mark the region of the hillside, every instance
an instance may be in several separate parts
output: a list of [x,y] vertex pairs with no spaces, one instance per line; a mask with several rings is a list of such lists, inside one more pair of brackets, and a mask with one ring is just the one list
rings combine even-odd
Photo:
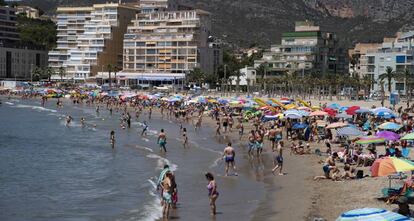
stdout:
[[[397,31],[413,27],[414,9],[414,1],[388,0],[178,0],[180,3],[209,11],[212,15],[213,34],[231,43],[242,46],[247,46],[254,43],[267,46],[272,43],[277,43],[282,32],[293,30],[294,21],[307,19],[312,20],[321,26],[324,30],[336,32],[340,36],[343,43],[349,45],[356,41],[368,42],[379,41],[385,36],[391,36]],[[52,14],[54,9],[58,5],[85,5],[97,2],[104,2],[108,0],[25,0],[32,5],[38,6]]]

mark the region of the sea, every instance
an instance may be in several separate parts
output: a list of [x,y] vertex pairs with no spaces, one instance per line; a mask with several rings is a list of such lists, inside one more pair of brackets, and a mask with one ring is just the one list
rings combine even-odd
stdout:
[[[84,221],[100,220],[123,221],[141,220],[146,221],[161,220],[162,216],[159,195],[156,191],[155,182],[164,165],[168,164],[175,174],[178,187],[178,208],[171,212],[171,220],[250,220],[259,203],[265,198],[264,184],[260,179],[263,164],[248,159],[245,145],[229,137],[215,136],[212,128],[204,126],[196,132],[191,124],[182,124],[187,128],[190,145],[187,149],[182,147],[179,127],[181,123],[154,113],[151,120],[147,114],[143,114],[137,119],[133,116],[131,128],[121,129],[120,124],[120,112],[113,111],[112,116],[103,106],[98,114],[94,107],[83,104],[73,104],[66,99],[62,108],[56,108],[56,100],[49,100],[43,108],[38,99],[13,99],[1,98],[0,107],[0,220],[5,221],[41,220]],[[224,163],[221,157],[225,144],[231,140],[237,152],[236,161],[240,170],[238,175],[224,176]],[[210,215],[205,175],[207,171],[212,172],[216,177],[220,195],[217,201],[217,216],[213,218]],[[167,153],[161,153],[157,143],[157,135],[162,128],[167,132]],[[149,130],[147,136],[141,137],[143,120],[149,123]],[[110,130],[114,130],[116,139],[115,148],[111,148],[109,137]],[[69,125],[65,125],[65,118],[68,114],[75,120]],[[82,127],[80,121],[81,117],[85,118],[86,126]]]

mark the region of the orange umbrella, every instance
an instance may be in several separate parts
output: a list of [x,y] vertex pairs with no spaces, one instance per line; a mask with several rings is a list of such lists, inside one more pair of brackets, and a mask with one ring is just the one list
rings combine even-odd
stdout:
[[376,160],[375,161],[371,167],[371,173],[373,177],[380,176],[387,176],[394,173],[408,171],[413,171],[414,169],[414,163],[408,160],[394,157],[389,157],[385,158],[381,158]]
[[312,112],[309,116],[324,116],[328,115],[328,113],[324,111],[316,111]]

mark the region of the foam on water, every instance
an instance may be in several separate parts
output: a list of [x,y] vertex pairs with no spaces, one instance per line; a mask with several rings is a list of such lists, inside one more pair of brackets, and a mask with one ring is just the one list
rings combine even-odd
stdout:
[[19,105],[15,105],[14,107],[19,108],[30,108],[34,110],[46,111],[56,113],[57,111],[57,110],[45,108],[40,106],[27,105],[17,104]]
[[153,150],[151,148],[142,146],[136,145],[136,148],[148,151],[152,153],[153,153]]
[[173,164],[167,159],[155,154],[150,154],[146,155],[146,157],[154,159],[158,159],[157,164],[157,168],[159,169],[163,169],[163,168],[165,164],[169,165],[170,170],[172,171],[176,171],[178,167],[176,164]]
[[148,178],[148,182],[150,182],[152,186],[152,190],[149,191],[149,193],[152,197],[152,199],[146,203],[143,207],[141,214],[140,220],[147,221],[151,221],[158,220],[162,218],[162,208],[160,205],[160,198],[156,191],[156,184],[153,180],[149,179]]
[[14,103],[9,102],[5,102],[5,104],[12,105],[14,105]]

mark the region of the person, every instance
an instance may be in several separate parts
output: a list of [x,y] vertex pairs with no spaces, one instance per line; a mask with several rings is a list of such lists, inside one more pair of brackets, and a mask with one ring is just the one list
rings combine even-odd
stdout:
[[283,167],[283,145],[284,145],[283,141],[279,141],[277,145],[275,150],[273,151],[275,152],[274,157],[274,168],[272,170],[273,175],[278,168],[279,170],[279,175],[284,175],[282,171]]
[[129,128],[131,128],[131,115],[128,113],[127,112],[126,119],[128,127]]
[[146,121],[144,121],[143,125],[143,129],[141,135],[142,137],[145,133],[145,137],[147,135],[148,125]]
[[221,135],[220,130],[221,128],[220,123],[221,122],[217,121],[216,131],[216,135]]
[[80,120],[81,124],[81,127],[85,127],[85,121],[84,117],[81,117],[81,122]]
[[339,173],[337,172],[339,171],[338,168],[336,166],[335,161],[338,157],[338,155],[335,151],[332,155],[327,158],[322,168],[324,173],[324,176],[318,176],[314,177],[314,180],[325,179],[329,179],[334,178],[330,176],[330,173],[332,170],[333,174]]
[[110,141],[112,148],[114,148],[115,142],[115,132],[112,130],[110,133]]
[[169,215],[169,211],[173,202],[172,201],[172,194],[173,190],[172,185],[172,172],[170,171],[168,171],[165,176],[162,182],[162,186],[163,190],[162,192],[163,210],[163,217],[167,219],[168,219]]
[[275,141],[276,136],[276,132],[277,132],[275,128],[273,127],[275,126],[271,126],[271,128],[268,133],[268,137],[270,142],[271,142],[271,147],[274,152],[276,145],[276,139]]
[[242,139],[244,132],[244,128],[243,123],[240,123],[238,127],[239,131],[239,140],[243,140]]
[[162,151],[167,152],[166,149],[166,135],[163,128],[162,130],[161,128],[161,130],[158,137],[158,143],[160,146],[160,150],[164,150]]
[[210,202],[210,207],[211,215],[216,215],[216,201],[219,195],[219,193],[217,190],[217,185],[215,181],[214,176],[209,172],[205,174],[205,176],[208,181],[207,190],[208,188],[208,194]]
[[188,146],[188,141],[187,132],[186,128],[183,128],[182,137],[183,135],[183,146],[184,148]]
[[225,176],[228,176],[228,172],[230,167],[232,167],[234,172],[236,172],[233,174],[237,176],[235,162],[235,151],[233,147],[231,142],[229,142],[227,147],[224,149],[223,156],[226,164],[225,167]]
[[66,118],[66,126],[69,126],[71,122],[73,119],[69,114]]
[[252,152],[254,149],[256,141],[255,131],[253,130],[251,130],[251,134],[250,132],[248,139],[249,140],[248,147],[249,147],[248,154],[250,157],[253,153]]
[[149,109],[148,116],[149,120],[151,120],[152,112],[152,106],[150,106]]

